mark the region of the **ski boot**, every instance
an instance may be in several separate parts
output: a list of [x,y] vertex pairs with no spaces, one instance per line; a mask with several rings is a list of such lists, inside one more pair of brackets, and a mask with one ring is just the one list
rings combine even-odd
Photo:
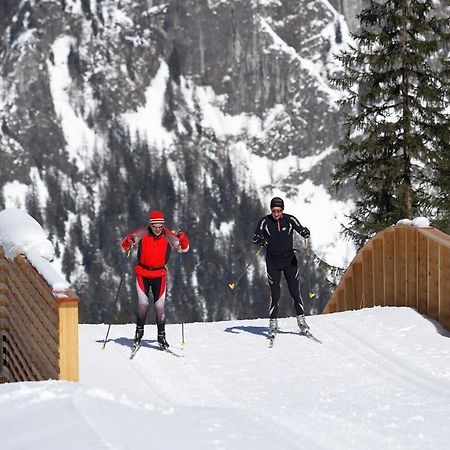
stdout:
[[276,318],[274,319],[270,319],[269,322],[269,339],[273,340],[275,337],[277,333],[278,329],[278,322]]
[[169,345],[167,341],[165,336],[165,332],[159,333],[157,339],[160,346],[161,350],[165,350],[169,348]]
[[298,315],[297,317],[297,321],[300,331],[301,334],[306,334],[308,331],[309,333],[309,327],[306,322],[305,320],[305,316],[303,315]]
[[141,342],[144,332],[144,328],[142,327],[137,326],[136,329],[134,340],[134,346],[137,347],[141,344]]
[[276,318],[269,320],[269,328],[268,332],[269,344],[269,348],[273,347],[274,342],[278,329],[278,322]]

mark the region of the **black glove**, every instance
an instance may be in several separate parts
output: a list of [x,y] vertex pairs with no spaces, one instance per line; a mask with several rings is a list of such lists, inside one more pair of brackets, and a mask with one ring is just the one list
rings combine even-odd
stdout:
[[300,233],[301,236],[306,239],[310,237],[310,232],[308,228],[304,227],[303,228]]
[[260,236],[259,239],[258,244],[263,247],[266,246],[267,246],[268,243],[264,236]]

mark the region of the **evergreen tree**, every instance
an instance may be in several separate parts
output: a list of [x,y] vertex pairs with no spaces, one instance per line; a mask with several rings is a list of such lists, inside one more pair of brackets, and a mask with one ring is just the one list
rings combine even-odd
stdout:
[[41,212],[41,206],[39,200],[36,185],[33,181],[30,187],[25,199],[25,204],[27,212],[39,223],[42,224],[43,222],[43,218]]
[[344,70],[343,75],[330,81],[349,94],[339,103],[350,108],[355,112],[348,115],[346,121],[347,133],[345,141],[339,146],[344,161],[337,167],[334,180],[339,189],[349,178],[355,183],[358,194],[356,206],[350,217],[350,228],[345,231],[360,246],[373,234],[403,218],[430,214],[448,220],[450,204],[441,201],[448,198],[448,186],[442,177],[442,164],[448,168],[450,153],[450,123],[447,105],[449,100],[449,68],[444,51],[449,41],[449,17],[437,16],[431,0],[391,0],[381,3],[373,1],[359,16],[361,30],[354,37],[357,46],[338,55]]

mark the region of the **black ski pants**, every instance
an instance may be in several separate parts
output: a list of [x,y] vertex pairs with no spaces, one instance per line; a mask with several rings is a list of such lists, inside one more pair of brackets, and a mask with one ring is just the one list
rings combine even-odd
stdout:
[[150,301],[149,296],[151,290],[153,295],[156,320],[158,330],[158,334],[162,334],[165,330],[165,313],[164,309],[166,296],[166,276],[150,279],[136,275],[136,284],[138,300],[137,321],[136,319],[137,326],[143,328],[145,324]]
[[296,315],[303,315],[304,311],[303,302],[300,295],[298,281],[299,272],[297,260],[295,256],[278,260],[266,260],[267,274],[271,295],[269,310],[269,317],[272,319],[278,317],[278,307],[281,291],[280,286],[281,276],[283,272],[287,282],[289,293],[293,300]]

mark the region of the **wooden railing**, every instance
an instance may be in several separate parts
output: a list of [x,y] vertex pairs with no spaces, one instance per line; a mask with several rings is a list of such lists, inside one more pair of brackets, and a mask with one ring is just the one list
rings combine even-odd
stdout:
[[79,377],[78,354],[78,298],[71,290],[54,292],[24,256],[18,256],[12,261],[5,258],[0,250],[0,333],[1,337],[0,372],[0,381],[33,381],[50,379],[78,381]]
[[385,306],[404,306],[413,307],[419,312],[439,321],[444,327],[450,330],[450,236],[432,227],[422,228],[398,225],[387,228],[371,239],[358,253],[348,268],[336,289],[332,295],[324,312],[332,312],[357,309],[378,305]]

